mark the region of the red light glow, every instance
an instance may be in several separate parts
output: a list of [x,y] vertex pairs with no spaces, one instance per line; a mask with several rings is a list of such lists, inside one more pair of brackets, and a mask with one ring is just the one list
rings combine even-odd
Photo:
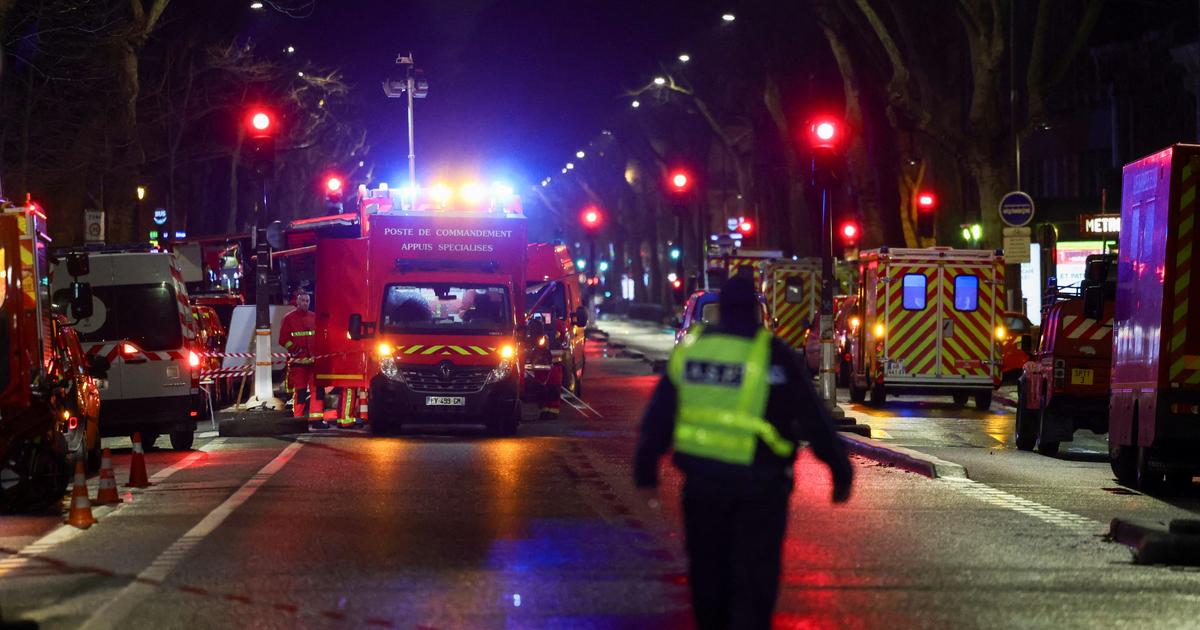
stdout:
[[936,197],[931,193],[924,192],[926,193],[920,193],[917,198],[917,203],[920,208],[925,209],[933,208],[936,202]]
[[676,289],[678,289],[682,287],[682,281],[678,279],[677,279],[672,282],[672,286]]
[[836,132],[835,126],[831,123],[826,121],[827,122],[821,122],[816,125],[814,130],[817,137],[822,140],[831,140],[834,136]]
[[858,226],[852,223],[844,224],[841,231],[843,236],[847,239],[853,239],[857,237],[859,232]]
[[128,343],[124,343],[121,351],[125,354],[130,355],[134,354],[138,352],[137,348],[132,344]]
[[740,232],[744,234],[748,234],[753,231],[753,226],[752,222],[748,220],[744,220],[739,224],[738,228]]
[[589,225],[595,225],[599,220],[599,216],[598,212],[594,211],[587,211],[584,215],[584,222]]
[[681,190],[687,187],[689,179],[686,173],[681,172],[677,172],[672,175],[671,180],[672,185],[677,189]]
[[343,183],[340,178],[335,176],[330,176],[326,181],[326,187],[327,191],[334,193],[338,192],[343,188]]

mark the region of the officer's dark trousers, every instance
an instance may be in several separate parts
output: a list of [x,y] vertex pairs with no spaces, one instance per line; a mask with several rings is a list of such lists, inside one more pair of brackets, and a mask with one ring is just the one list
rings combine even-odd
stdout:
[[683,488],[683,506],[693,611],[698,625],[702,630],[732,628],[740,630],[770,627],[777,594],[781,565],[781,549],[786,527],[792,480],[784,478],[753,482],[733,482],[690,475]]

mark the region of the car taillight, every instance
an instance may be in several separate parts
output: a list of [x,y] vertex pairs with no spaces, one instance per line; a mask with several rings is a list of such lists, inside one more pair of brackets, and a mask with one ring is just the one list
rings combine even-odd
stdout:
[[123,343],[122,350],[123,354],[128,355],[132,355],[138,352],[137,347],[130,343]]
[[198,354],[193,351],[189,351],[188,356],[188,363],[190,367],[198,367],[200,364],[200,358]]

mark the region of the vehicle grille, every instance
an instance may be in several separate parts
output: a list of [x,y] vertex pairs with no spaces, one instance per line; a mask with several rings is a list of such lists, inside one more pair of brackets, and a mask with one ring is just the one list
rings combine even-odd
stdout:
[[485,384],[487,376],[491,371],[491,367],[451,367],[449,379],[442,376],[440,368],[436,366],[409,367],[402,370],[404,379],[410,389],[416,392],[425,393],[444,394],[448,393],[459,394],[476,393],[482,390]]

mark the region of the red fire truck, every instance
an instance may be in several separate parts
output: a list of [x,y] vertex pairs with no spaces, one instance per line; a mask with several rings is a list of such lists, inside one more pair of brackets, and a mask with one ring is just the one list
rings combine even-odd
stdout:
[[[0,219],[0,261],[5,271],[0,277],[0,347],[4,359],[0,363],[0,511],[34,509],[59,501],[70,477],[69,457],[85,460],[99,450],[98,420],[99,393],[92,376],[103,377],[109,364],[102,356],[86,360],[73,331],[60,316],[52,315],[49,286],[45,279],[48,272],[44,216],[34,204],[21,207],[4,204]],[[91,315],[92,301],[89,284],[74,282],[62,308],[69,306],[73,319]],[[74,255],[69,262],[73,275],[85,275],[87,255]]]
[[393,432],[406,423],[438,422],[483,424],[496,436],[516,433],[521,413],[519,397],[522,379],[521,335],[525,325],[526,222],[517,197],[504,190],[489,197],[464,188],[459,194],[439,188],[409,196],[408,191],[362,188],[358,213],[313,219],[308,225],[318,227],[315,241],[316,297],[316,377],[318,386],[346,388],[352,401],[363,387],[368,391],[368,419],[374,433]]
[[527,255],[526,319],[540,317],[545,324],[554,361],[563,365],[563,387],[577,395],[582,395],[585,363],[585,328],[587,324],[587,312],[584,307],[577,270],[566,245],[546,243],[528,244]]
[[[1109,450],[1113,470],[1120,482],[1153,492],[1165,481],[1174,486],[1189,484],[1200,465],[1200,316],[1192,317],[1189,306],[1200,303],[1200,281],[1190,282],[1193,275],[1200,276],[1194,252],[1200,166],[1200,146],[1178,144],[1124,166],[1121,213],[1122,240],[1119,253],[1109,417]],[[1085,306],[1098,311],[1102,292],[1096,288],[1084,294]]]
[[993,391],[1000,383],[997,337],[1001,333],[1003,305],[1004,256],[992,251],[943,248],[913,249],[881,249],[861,252],[858,310],[861,323],[851,347],[853,355],[849,394],[855,403],[865,399],[869,391],[872,404],[883,405],[887,394],[906,393],[950,394],[957,404],[964,404],[972,394],[979,410],[989,409]]

